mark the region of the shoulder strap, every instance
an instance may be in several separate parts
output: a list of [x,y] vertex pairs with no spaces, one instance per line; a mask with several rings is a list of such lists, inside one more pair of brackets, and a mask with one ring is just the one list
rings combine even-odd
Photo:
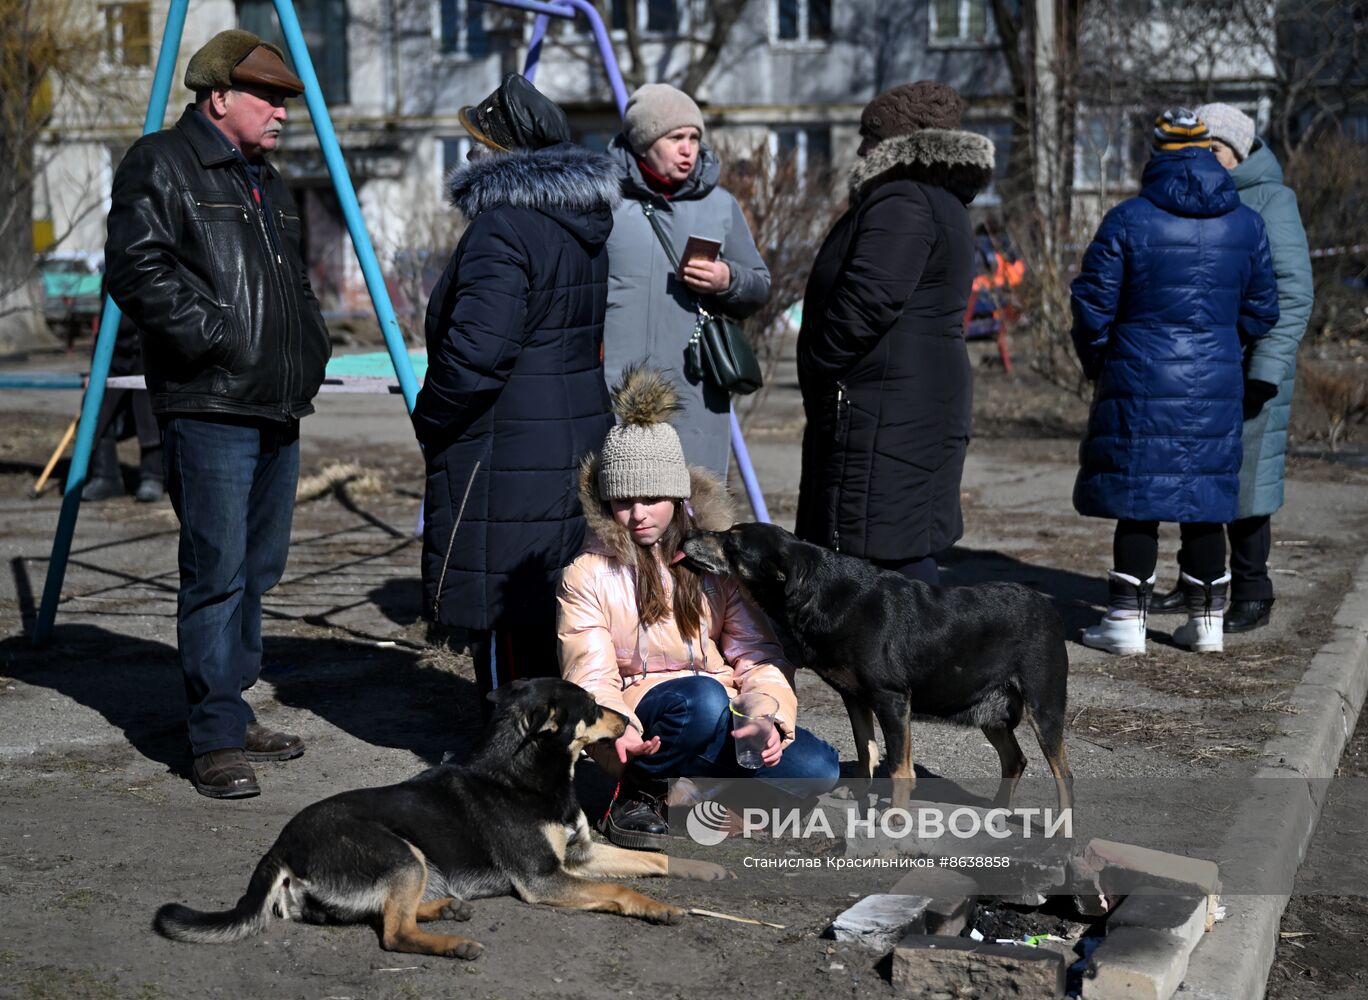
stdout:
[[669,240],[655,216],[653,206],[647,201],[641,201],[643,212],[651,226],[669,261],[673,270],[677,273],[679,269],[679,261]]

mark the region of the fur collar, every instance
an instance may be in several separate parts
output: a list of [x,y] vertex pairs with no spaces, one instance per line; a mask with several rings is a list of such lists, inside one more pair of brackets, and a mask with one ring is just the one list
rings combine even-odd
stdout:
[[611,210],[621,201],[619,174],[609,158],[569,143],[562,143],[541,150],[504,153],[487,156],[455,169],[449,177],[449,201],[469,219],[493,208],[506,205],[546,210],[588,211],[603,205]]
[[855,163],[848,177],[852,205],[863,201],[875,187],[890,180],[907,179],[945,188],[966,204],[991,183],[994,165],[994,148],[991,140],[975,133],[961,130],[925,129],[883,140]]
[[[636,544],[625,529],[614,521],[607,504],[600,496],[598,488],[599,458],[597,453],[584,457],[580,464],[579,493],[587,524],[594,537],[587,545],[591,548],[606,553],[627,566],[634,565],[633,550]],[[691,498],[695,523],[700,530],[723,531],[736,523],[732,499],[726,487],[710,472],[700,467],[690,466]]]

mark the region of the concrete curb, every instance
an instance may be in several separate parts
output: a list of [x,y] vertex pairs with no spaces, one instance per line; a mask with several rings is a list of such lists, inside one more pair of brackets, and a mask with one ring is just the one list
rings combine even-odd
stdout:
[[[1264,761],[1255,778],[1304,779],[1295,808],[1272,817],[1264,804],[1251,802],[1234,821],[1223,857],[1250,856],[1258,867],[1290,886],[1316,828],[1327,782],[1334,772],[1368,694],[1368,557],[1364,557],[1333,620],[1331,637],[1318,651],[1287,702],[1299,711],[1285,720],[1280,734],[1264,744]],[[1275,954],[1279,924],[1290,894],[1232,896],[1226,900],[1228,914],[1194,950],[1184,984],[1184,993],[1198,1000],[1262,1000]]]

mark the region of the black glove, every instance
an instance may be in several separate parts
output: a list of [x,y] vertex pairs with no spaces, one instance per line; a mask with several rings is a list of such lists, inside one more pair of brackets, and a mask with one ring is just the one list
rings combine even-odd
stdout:
[[1255,379],[1247,379],[1244,384],[1243,407],[1243,419],[1247,421],[1252,419],[1259,414],[1265,404],[1276,396],[1279,389],[1278,385]]

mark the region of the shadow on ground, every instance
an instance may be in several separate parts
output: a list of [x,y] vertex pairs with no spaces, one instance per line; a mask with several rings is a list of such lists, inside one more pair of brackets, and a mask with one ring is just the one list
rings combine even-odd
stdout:
[[[448,670],[422,663],[416,650],[327,638],[267,638],[263,679],[272,683],[278,703],[306,711],[370,745],[407,750],[429,762],[438,763],[449,750],[463,760],[473,744],[478,729],[464,720],[477,717],[474,683]],[[0,640],[0,656],[6,663],[5,673],[23,683],[52,690],[100,713],[142,755],[182,777],[188,777],[190,760],[185,730],[186,705],[176,651],[172,646],[83,624],[57,626],[50,646],[37,651],[25,635]]]
[[1076,641],[1079,630],[1096,623],[1099,610],[1106,601],[1106,581],[1097,577],[1042,565],[1027,563],[998,551],[956,547],[940,558],[944,585],[960,586],[1000,581],[1020,583],[1049,596],[1063,619],[1070,641]]

